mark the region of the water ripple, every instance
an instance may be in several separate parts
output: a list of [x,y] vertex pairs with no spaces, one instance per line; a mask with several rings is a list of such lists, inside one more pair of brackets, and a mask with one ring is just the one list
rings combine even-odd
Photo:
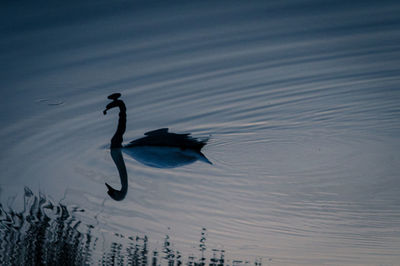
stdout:
[[[0,52],[2,85],[2,114],[0,164],[2,175],[0,201],[2,205],[1,228],[8,232],[1,245],[3,251],[18,262],[22,259],[18,250],[7,250],[11,245],[17,247],[29,243],[29,250],[37,250],[27,260],[41,262],[42,247],[68,237],[68,252],[56,256],[68,256],[78,250],[83,250],[82,257],[71,258],[83,263],[93,247],[93,259],[89,263],[121,263],[115,259],[135,252],[136,243],[142,247],[145,235],[152,239],[164,239],[168,226],[174,233],[179,247],[188,247],[199,240],[191,233],[205,226],[215,237],[214,249],[229,249],[232,258],[264,258],[264,262],[272,264],[338,265],[393,264],[399,260],[399,173],[400,94],[399,90],[400,36],[398,15],[400,8],[398,3],[331,1],[325,2],[300,0],[275,3],[234,1],[186,3],[109,2],[35,5],[27,3],[24,10],[14,3],[2,4]],[[127,130],[124,136],[125,143],[140,137],[147,131],[167,127],[172,131],[210,139],[203,151],[214,165],[195,163],[174,169],[153,169],[125,156],[130,192],[122,203],[108,200],[104,183],[117,184],[119,177],[107,148],[116,125],[117,115],[112,112],[104,118],[102,111],[107,103],[106,95],[120,91],[127,106]],[[25,185],[63,205],[29,195],[32,213],[3,210]],[[78,206],[86,211],[78,219],[72,215],[76,211],[61,206]],[[132,231],[141,234],[137,241],[123,244]],[[85,225],[96,225],[100,232],[93,235]],[[105,236],[117,234],[118,241],[108,241]],[[193,252],[190,248],[180,249],[182,256]],[[100,245],[101,240],[107,248],[96,249],[91,245]],[[155,252],[162,253],[162,243]],[[171,256],[171,252],[166,249],[164,256]]]

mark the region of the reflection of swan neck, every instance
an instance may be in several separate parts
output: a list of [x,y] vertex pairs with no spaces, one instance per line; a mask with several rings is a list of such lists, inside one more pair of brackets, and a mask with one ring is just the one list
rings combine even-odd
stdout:
[[127,173],[123,157],[121,151],[121,149],[117,148],[115,149],[111,149],[111,155],[114,162],[117,167],[119,174],[121,182],[121,190],[116,190],[106,183],[107,189],[108,187],[108,192],[109,196],[115,200],[119,201],[124,199],[127,193],[128,188]]

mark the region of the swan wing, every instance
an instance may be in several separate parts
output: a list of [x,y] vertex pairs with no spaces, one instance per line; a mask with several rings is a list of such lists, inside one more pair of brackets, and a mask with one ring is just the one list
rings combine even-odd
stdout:
[[148,136],[152,136],[157,135],[169,133],[168,132],[169,129],[167,128],[162,128],[160,129],[159,129],[151,131],[144,133],[144,135]]

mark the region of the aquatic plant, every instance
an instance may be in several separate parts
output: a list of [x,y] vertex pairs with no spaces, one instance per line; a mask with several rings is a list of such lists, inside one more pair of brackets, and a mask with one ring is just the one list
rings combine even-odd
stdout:
[[[207,228],[202,228],[198,249],[199,255],[198,259],[193,254],[187,257],[186,264],[181,251],[175,249],[169,234],[165,236],[162,249],[162,257],[157,249],[150,251],[149,246],[149,240],[147,236],[130,236],[126,237],[120,234],[114,234],[117,240],[113,239],[108,247],[98,247],[99,238],[95,226],[86,224],[80,221],[77,214],[85,212],[84,210],[75,206],[67,206],[61,203],[56,204],[47,199],[43,194],[35,195],[29,188],[25,188],[23,200],[23,207],[22,211],[16,211],[10,206],[5,207],[0,202],[0,265],[114,265],[157,266],[161,265],[176,266],[186,265],[191,266],[201,266],[206,265],[208,260],[210,266],[226,266],[224,250],[212,249],[213,256],[207,260],[205,252],[206,248]],[[261,260],[255,260],[255,266],[261,266]],[[240,260],[232,261],[232,265],[238,265]]]

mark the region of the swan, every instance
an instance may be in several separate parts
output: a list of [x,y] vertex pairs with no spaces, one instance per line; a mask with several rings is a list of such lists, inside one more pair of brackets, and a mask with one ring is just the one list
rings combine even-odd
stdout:
[[121,190],[116,190],[106,183],[108,190],[108,194],[115,200],[123,200],[126,194],[128,186],[127,177],[127,173],[123,157],[121,151],[123,151],[138,161],[148,166],[159,168],[172,168],[195,162],[197,159],[207,163],[212,164],[200,151],[206,144],[208,139],[199,140],[192,137],[188,134],[180,134],[168,132],[168,128],[162,128],[144,133],[145,137],[140,138],[132,141],[126,145],[122,145],[123,139],[123,135],[126,129],[126,107],[124,102],[120,99],[121,93],[114,93],[106,97],[111,100],[102,113],[106,115],[108,110],[119,107],[119,116],[117,129],[111,140],[111,156],[118,169],[122,186]]
[[114,135],[111,140],[111,149],[116,148],[130,148],[142,146],[174,147],[179,148],[183,150],[189,149],[197,152],[201,152],[201,150],[206,144],[208,140],[198,140],[192,137],[191,137],[189,133],[184,134],[180,134],[172,133],[168,132],[168,128],[163,128],[151,131],[145,133],[145,137],[131,141],[128,145],[122,146],[123,139],[123,135],[126,129],[126,107],[124,102],[120,100],[121,94],[119,93],[115,93],[108,96],[107,98],[113,101],[108,104],[103,112],[104,115],[107,115],[107,111],[115,107],[119,107],[119,117],[117,129]]

